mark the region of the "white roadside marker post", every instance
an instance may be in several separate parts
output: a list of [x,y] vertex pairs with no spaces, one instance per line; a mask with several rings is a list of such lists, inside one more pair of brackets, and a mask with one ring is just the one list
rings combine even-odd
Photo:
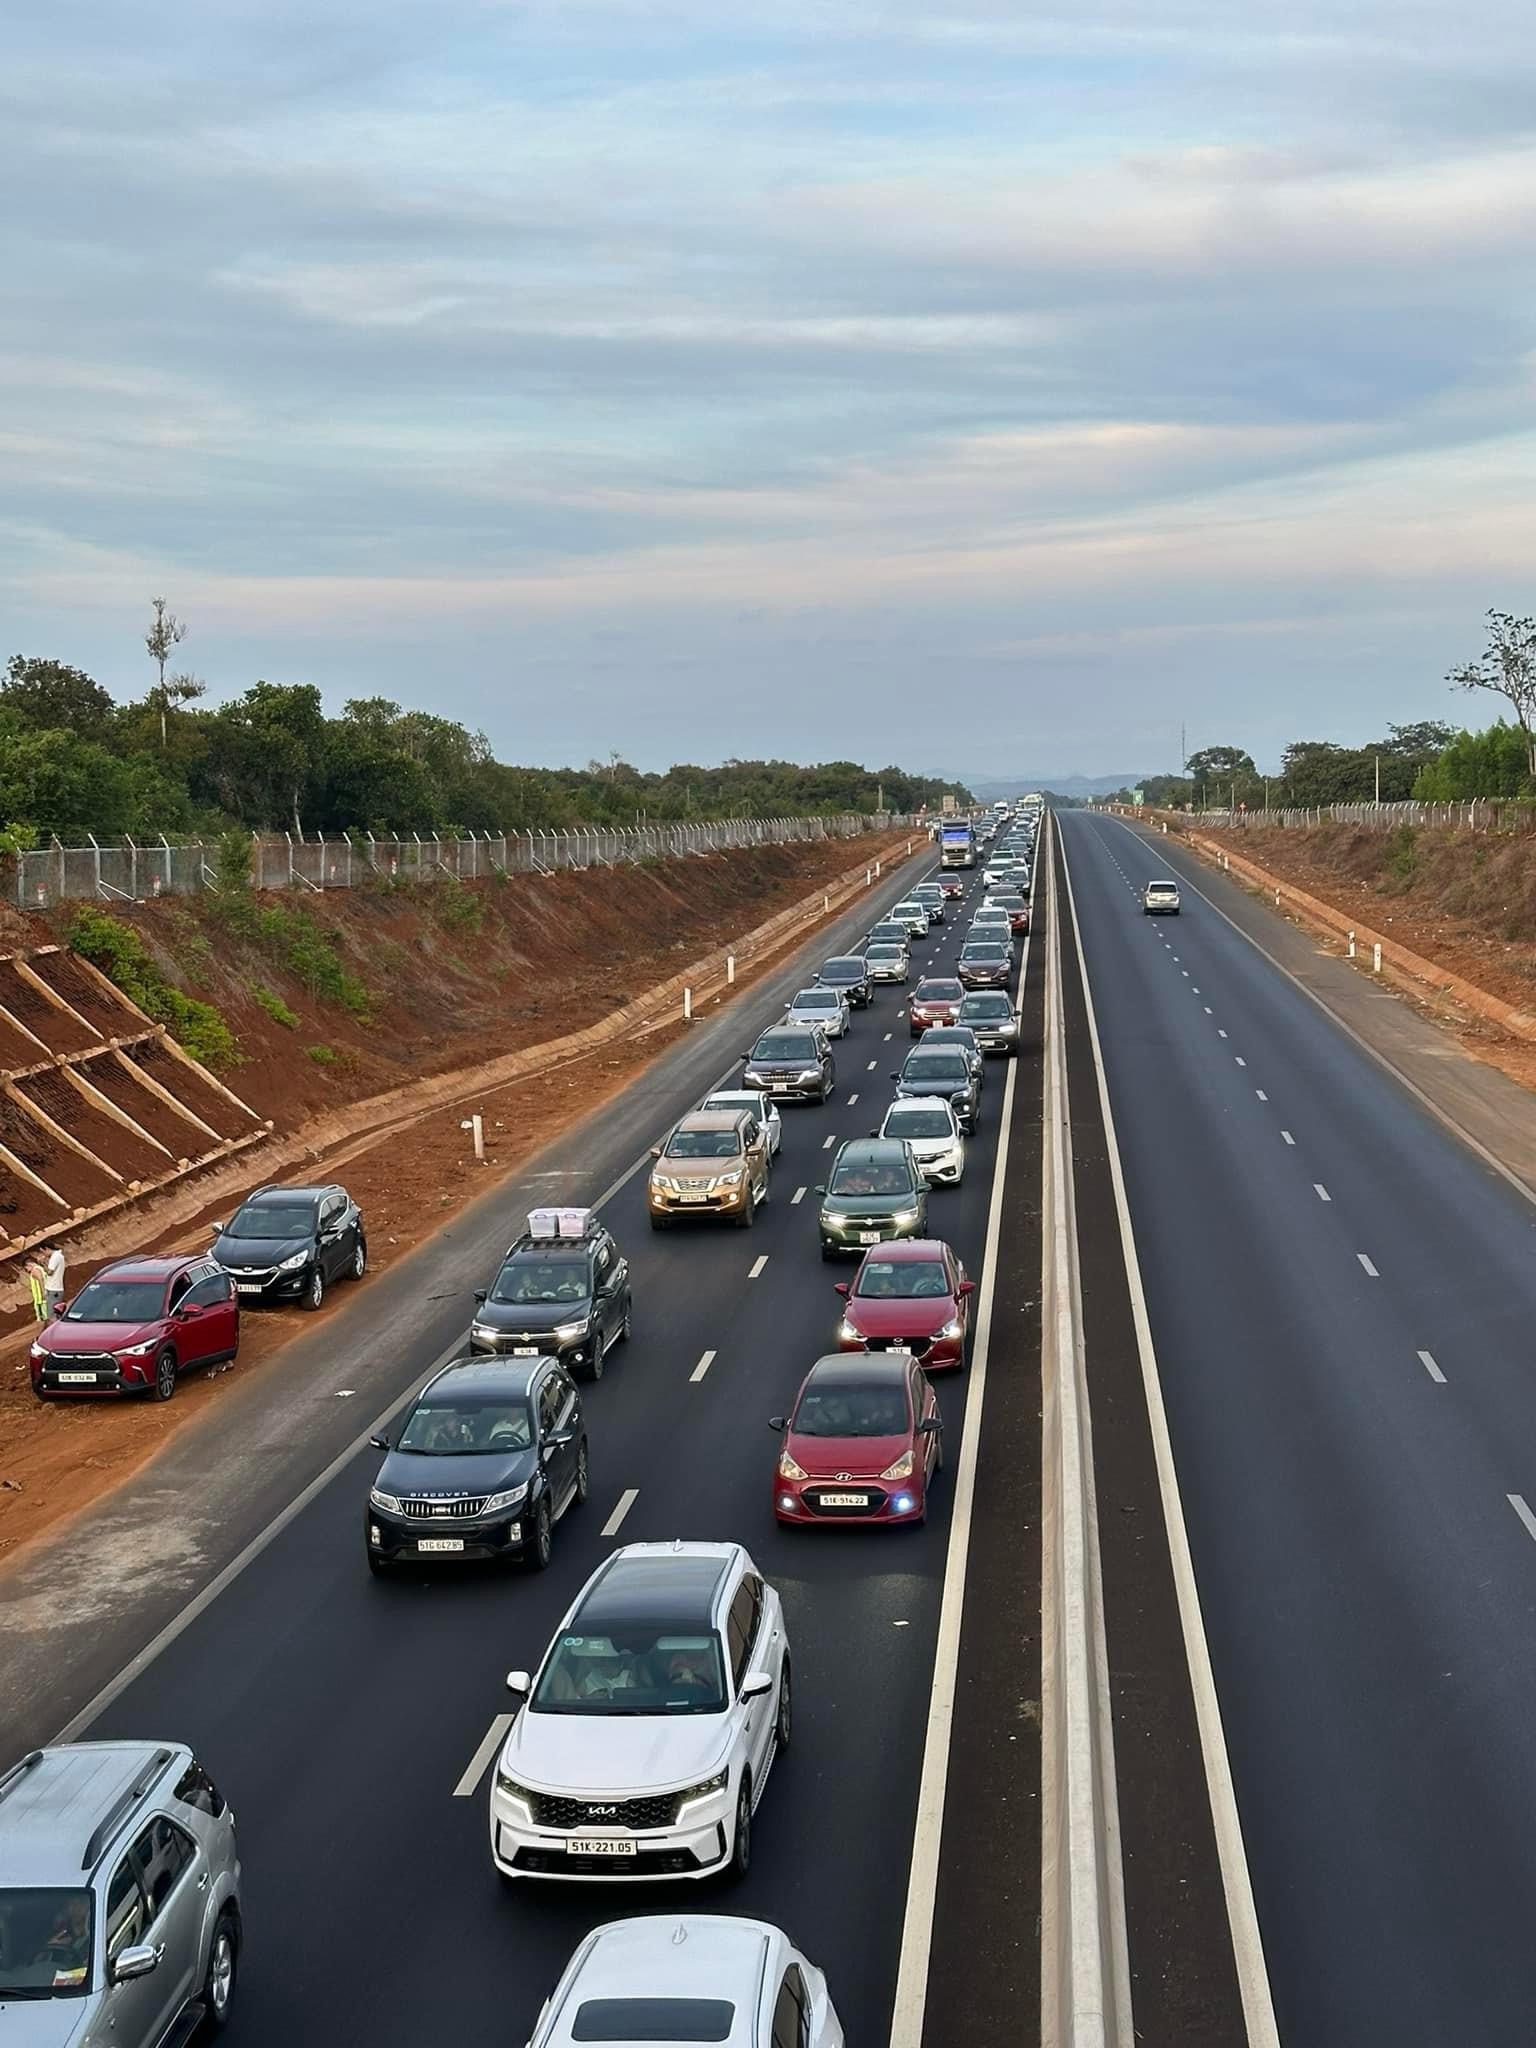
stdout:
[[481,1114],[477,1113],[461,1121],[461,1129],[472,1131],[474,1155],[477,1161],[483,1163],[485,1158],[483,1119]]
[[683,1021],[687,1023],[692,1021],[692,987],[685,987],[683,994]]

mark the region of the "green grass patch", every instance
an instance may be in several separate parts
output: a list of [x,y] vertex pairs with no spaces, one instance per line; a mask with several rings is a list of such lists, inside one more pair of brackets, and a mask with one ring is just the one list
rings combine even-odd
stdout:
[[318,1065],[325,1067],[335,1066],[338,1062],[339,1056],[335,1048],[326,1043],[316,1043],[306,1047],[307,1056]]
[[252,987],[251,992],[254,1000],[273,1021],[287,1029],[296,1029],[300,1020],[278,994],[264,985],[258,984]]
[[288,971],[303,985],[312,1000],[331,1003],[360,1020],[370,1015],[371,1001],[367,987],[346,969],[333,937],[306,911],[282,905],[261,906],[250,894],[236,890],[210,899],[209,913],[233,936],[256,947]]
[[172,1036],[195,1060],[213,1070],[234,1066],[240,1057],[234,1034],[219,1011],[209,1003],[187,995],[166,981],[136,930],[90,906],[77,910],[67,935],[70,946],[96,966],[155,1022],[165,1025]]

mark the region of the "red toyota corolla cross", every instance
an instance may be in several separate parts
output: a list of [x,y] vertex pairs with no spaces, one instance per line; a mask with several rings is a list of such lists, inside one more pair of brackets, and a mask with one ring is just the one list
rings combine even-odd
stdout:
[[120,1260],[102,1267],[54,1320],[43,1326],[30,1350],[32,1387],[39,1398],[148,1392],[161,1401],[171,1399],[182,1371],[234,1358],[239,1345],[239,1310],[231,1280],[215,1262],[205,1257],[141,1257]]

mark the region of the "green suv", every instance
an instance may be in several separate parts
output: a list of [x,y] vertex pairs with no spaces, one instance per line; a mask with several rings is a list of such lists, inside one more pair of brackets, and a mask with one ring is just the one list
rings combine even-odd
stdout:
[[869,1138],[845,1142],[836,1154],[827,1184],[816,1187],[821,1200],[819,1224],[822,1257],[826,1261],[843,1254],[861,1254],[869,1247],[889,1239],[927,1236],[928,1189],[909,1145],[902,1139]]

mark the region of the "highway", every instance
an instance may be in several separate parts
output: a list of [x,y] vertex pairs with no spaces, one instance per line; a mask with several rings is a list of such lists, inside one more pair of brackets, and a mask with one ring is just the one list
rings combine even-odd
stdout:
[[[1536,1455],[1531,1356],[1536,1310],[1536,1209],[1463,1147],[1205,899],[1210,871],[1114,818],[1057,814],[1114,1120],[1280,2038],[1298,2048],[1526,2047],[1536,2035],[1531,1812],[1536,1811]],[[1136,1868],[1159,1868],[1158,1804],[1136,1796],[1122,1803],[1140,2023],[1170,1958],[1148,1948],[1153,1902],[1138,1913]],[[1110,1585],[1110,1659],[1117,1668],[1117,1748],[1122,1777],[1147,1742],[1134,1618]],[[1091,1368],[1102,1527],[1125,1513],[1126,1487],[1111,1458],[1114,1412]],[[1140,885],[1170,871],[1185,885],[1178,919],[1143,917]],[[1073,1103],[1093,1086],[1092,1047],[1078,1034]]]
[[[965,1435],[967,1376],[941,1384],[948,1465],[923,1531],[779,1531],[771,1518],[772,1414],[785,1410],[809,1362],[833,1345],[841,1270],[818,1258],[814,1189],[840,1140],[875,1128],[909,1043],[898,992],[882,991],[836,1048],[839,1088],[826,1108],[787,1108],[771,1203],[750,1233],[707,1228],[652,1235],[637,1172],[606,1199],[602,1212],[633,1266],[636,1333],[586,1395],[593,1497],[558,1526],[554,1564],[544,1576],[449,1572],[373,1582],[363,1559],[363,1507],[377,1452],[352,1456],[88,1724],[90,1736],[168,1732],[192,1742],[234,1801],[246,1874],[246,1964],[228,2037],[233,2043],[520,2043],[580,1934],[599,1921],[637,1910],[740,1910],[782,1923],[826,1970],[851,2040],[889,2038],[935,1664],[952,1487]],[[573,1593],[614,1542],[682,1536],[740,1538],[783,1594],[796,1671],[796,1741],[774,1770],[756,1818],[753,1869],[741,1887],[506,1887],[492,1872],[486,1841],[487,1782],[508,1668],[535,1664]],[[982,1743],[997,1718],[987,1683],[1001,1685],[1011,1718],[1037,1681],[1028,1618],[1011,1592],[966,1625],[944,1872],[928,1911],[944,2005],[925,2037],[943,2043],[968,2022],[970,1840],[996,1847],[986,1887],[993,1899],[1021,1899],[1012,1939],[1025,1961],[975,1993],[983,2010],[1017,2011],[1018,1986],[1033,1984],[1034,1749],[1014,1749],[1004,1781]],[[1009,1285],[1038,1276],[1034,1123],[1038,1121],[1038,1000],[1029,985],[1031,1051],[1016,1063],[993,1061],[963,1187],[932,1196],[932,1223],[980,1278],[987,1229],[1007,1229]],[[979,1469],[977,1530],[989,1534],[982,1579],[1029,1552],[1008,1519],[1034,1482],[1007,1462],[1028,1453],[1036,1401],[1026,1300],[1008,1294],[1009,1342],[994,1347],[987,1424],[1003,1450]],[[442,1351],[442,1319],[402,1330],[388,1374],[403,1391]],[[671,1101],[647,1086],[648,1141],[701,1092],[695,1059],[671,1068]],[[732,1035],[740,1052],[776,1014],[777,985],[738,1002]],[[916,948],[914,977],[957,952],[969,903]],[[993,1182],[1005,1095],[1022,1136],[1005,1188]],[[1000,1798],[1016,1815],[996,1846]],[[499,1228],[510,1237],[520,1221],[505,1202]]]

